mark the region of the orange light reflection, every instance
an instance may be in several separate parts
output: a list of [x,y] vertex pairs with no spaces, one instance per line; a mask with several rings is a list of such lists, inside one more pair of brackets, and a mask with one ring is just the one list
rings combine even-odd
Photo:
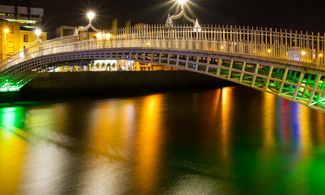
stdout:
[[229,132],[231,128],[232,120],[232,105],[233,91],[234,89],[230,87],[227,87],[222,89],[221,94],[221,100],[222,104],[221,111],[221,146],[222,148],[221,153],[221,157],[226,164],[229,164],[229,158],[228,160],[230,149],[230,137]]
[[142,189],[138,190],[143,194],[151,194],[156,184],[157,178],[156,178],[159,174],[160,168],[161,146],[163,138],[161,132],[162,128],[161,124],[162,112],[161,108],[163,103],[162,95],[153,95],[145,98],[143,103],[143,107],[140,114],[140,118],[139,131],[137,132],[135,157],[138,161],[135,166],[135,172],[136,182],[141,183],[136,186],[141,186]]
[[312,145],[311,138],[310,117],[310,108],[309,108],[305,106],[299,106],[299,112],[300,130],[300,142],[299,140],[300,146],[300,151],[303,152],[309,151]]
[[275,102],[275,98],[273,94],[264,93],[263,101],[264,99],[263,106],[263,118],[262,116],[263,124],[263,140],[264,148],[270,148],[274,147],[275,143],[275,133],[274,135],[275,127],[275,106],[276,108]]

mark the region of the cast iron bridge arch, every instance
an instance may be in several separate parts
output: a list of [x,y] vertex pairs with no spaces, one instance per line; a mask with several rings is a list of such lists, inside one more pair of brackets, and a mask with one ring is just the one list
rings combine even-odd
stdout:
[[187,70],[209,75],[241,84],[259,90],[271,93],[316,109],[325,110],[325,63],[324,58],[325,36],[299,32],[246,27],[212,26],[202,26],[199,31],[193,30],[193,26],[176,26],[172,28],[167,28],[163,25],[154,25],[119,29],[117,32],[110,32],[114,36],[100,36],[96,39],[80,40],[78,36],[65,37],[40,43],[30,47],[14,55],[0,64],[0,88],[5,91],[17,90],[31,80],[40,68],[59,62],[78,60],[105,59],[126,59],[172,66]]

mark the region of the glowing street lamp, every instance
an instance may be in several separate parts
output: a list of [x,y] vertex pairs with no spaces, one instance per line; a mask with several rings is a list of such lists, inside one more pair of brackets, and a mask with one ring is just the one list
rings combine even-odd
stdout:
[[8,34],[10,32],[9,28],[5,28],[4,30],[4,34]]
[[187,0],[177,0],[177,3],[182,6],[184,6],[187,2]]
[[302,52],[301,50],[301,55],[304,56],[308,53],[307,52],[303,50]]
[[90,11],[88,12],[87,13],[87,18],[89,19],[89,23],[91,23],[93,19],[94,19],[96,15],[95,12],[91,11]]
[[106,39],[108,40],[112,38],[112,34],[110,33],[106,33],[105,36]]
[[42,33],[42,30],[40,28],[36,28],[34,31],[34,33],[36,36],[38,41],[40,41],[40,37]]

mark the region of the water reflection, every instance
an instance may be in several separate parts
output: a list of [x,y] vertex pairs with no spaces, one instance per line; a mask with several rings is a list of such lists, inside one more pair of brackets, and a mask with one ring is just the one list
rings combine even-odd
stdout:
[[[22,172],[24,164],[24,160],[26,157],[26,150],[28,146],[27,140],[28,134],[24,129],[25,123],[24,119],[25,119],[26,112],[25,108],[21,107],[11,107],[9,108],[0,108],[0,192],[7,192],[18,193],[19,188],[21,184],[23,175]],[[21,151],[21,148],[26,149]]]
[[220,89],[197,92],[185,92],[149,95],[141,97],[135,97],[101,100],[71,102],[38,106],[27,106],[0,108],[0,193],[9,194],[152,194],[166,193],[207,194],[211,193],[234,194],[293,194],[297,193],[324,194],[325,176],[324,161],[325,149],[325,114],[271,95],[243,88],[229,87]]
[[274,120],[275,122],[275,102],[276,100],[273,95],[266,93],[265,92],[263,99],[264,100],[263,105],[265,105],[261,108],[263,108],[262,113],[263,113],[262,118],[263,124],[262,128],[263,132],[263,144],[266,149],[274,147],[275,143],[275,136],[274,131],[275,125]]
[[162,111],[164,108],[164,101],[162,95],[152,95],[144,98],[141,104],[142,108],[139,114],[139,131],[137,132],[135,150],[135,178],[137,184],[135,185],[139,187],[138,191],[142,194],[152,194],[157,184],[157,177],[159,176],[160,172],[162,152],[162,143],[164,139],[162,132],[164,128],[162,124],[163,117],[162,115]]
[[226,88],[223,88],[221,92],[222,93],[222,97],[221,102],[222,102],[221,113],[221,144],[222,150],[221,155],[225,162],[227,161],[227,155],[229,154],[230,150],[230,145],[229,141],[230,137],[230,132],[232,121],[232,114],[233,114],[231,106],[235,103],[231,101],[231,97],[233,96],[233,88],[228,88],[230,87]]

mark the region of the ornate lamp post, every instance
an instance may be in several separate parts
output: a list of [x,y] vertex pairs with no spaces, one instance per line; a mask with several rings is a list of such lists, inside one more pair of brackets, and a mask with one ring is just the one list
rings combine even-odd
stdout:
[[76,36],[78,35],[80,31],[86,31],[91,28],[93,30],[98,33],[101,33],[101,30],[98,29],[93,26],[92,22],[95,17],[96,17],[96,13],[92,11],[88,11],[86,15],[89,21],[88,25],[84,27],[82,26],[79,27],[75,29],[74,35]]
[[185,11],[185,6],[188,1],[189,0],[177,0],[177,2],[181,7],[181,12],[179,14],[175,15],[171,15],[169,14],[165,24],[166,27],[170,28],[174,27],[174,23],[173,21],[178,19],[184,16],[187,21],[191,22],[194,26],[194,31],[198,32],[201,31],[201,27],[198,21],[198,19],[193,19],[188,16]]

